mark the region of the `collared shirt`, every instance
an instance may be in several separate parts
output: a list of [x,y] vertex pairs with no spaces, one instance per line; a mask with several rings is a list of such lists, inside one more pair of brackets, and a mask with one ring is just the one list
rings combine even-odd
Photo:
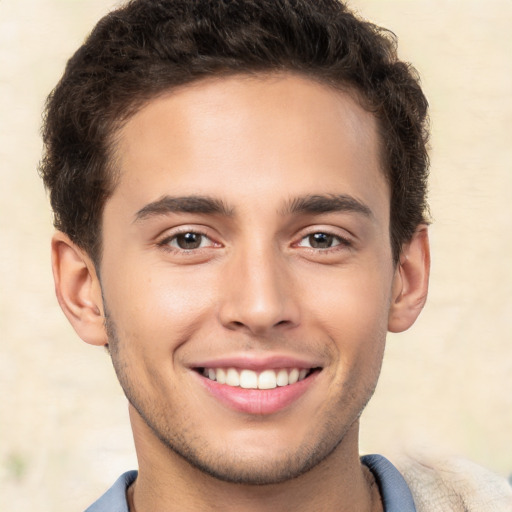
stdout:
[[[401,474],[387,459],[379,455],[366,455],[361,458],[361,462],[369,468],[374,476],[380,490],[385,512],[416,512],[416,510],[412,496],[408,486]],[[85,512],[129,512],[126,496],[126,492],[128,488],[135,480],[137,476],[137,471],[130,471],[123,474],[105,494],[101,498],[88,508]]]
[[416,512],[414,501],[410,490],[402,475],[394,465],[389,460],[382,456],[373,454],[361,457],[361,462],[369,468],[378,484],[383,504],[384,512]]

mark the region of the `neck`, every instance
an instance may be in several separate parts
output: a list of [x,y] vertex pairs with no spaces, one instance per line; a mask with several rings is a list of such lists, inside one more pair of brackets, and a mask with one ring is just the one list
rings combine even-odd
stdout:
[[130,488],[128,494],[130,512],[147,512],[155,510],[168,512],[198,510],[208,512],[221,509],[226,512],[261,512],[271,510],[277,512],[293,510],[299,512],[310,512],[320,510],[327,512],[347,512],[357,510],[363,512],[383,512],[378,488],[369,470],[360,463],[358,452],[358,423],[353,425],[337,448],[322,462],[304,474],[282,483],[266,485],[249,485],[232,483],[219,480],[190,465],[187,461],[162,444],[133,409],[131,415],[139,467],[139,474],[136,481]]

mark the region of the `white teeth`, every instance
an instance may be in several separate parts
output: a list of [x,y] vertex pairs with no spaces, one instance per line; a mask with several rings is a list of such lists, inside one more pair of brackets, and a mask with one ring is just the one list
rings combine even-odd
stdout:
[[266,390],[293,384],[305,379],[309,370],[296,368],[275,370],[271,369],[265,370],[260,373],[248,369],[244,369],[240,371],[234,368],[204,368],[202,374],[209,379],[216,381],[220,384],[225,384],[234,387],[240,387],[246,389],[255,389]]
[[234,368],[230,368],[227,370],[226,377],[226,384],[230,386],[237,387],[240,385],[240,380],[238,372]]
[[216,380],[221,384],[225,384],[226,382],[226,373],[224,369],[220,368],[216,370],[214,370],[216,378],[211,380]]
[[294,368],[295,369],[292,369],[289,375],[288,380],[289,384],[293,384],[297,382],[299,378],[299,370]]
[[247,389],[258,389],[258,376],[255,371],[245,369],[240,372],[240,376],[239,380],[240,384],[239,383],[240,387]]
[[277,386],[284,386],[288,385],[288,372],[286,369],[279,370],[277,375],[276,382]]
[[275,370],[266,370],[259,374],[258,381],[258,389],[273,389],[277,387],[277,378]]

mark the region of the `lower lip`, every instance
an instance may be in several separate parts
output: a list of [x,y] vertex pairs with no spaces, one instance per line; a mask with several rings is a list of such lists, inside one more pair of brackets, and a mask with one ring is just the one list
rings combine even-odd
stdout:
[[231,409],[236,411],[253,415],[268,415],[281,411],[295,402],[307,391],[317,378],[319,372],[315,372],[303,380],[294,384],[267,390],[247,389],[239,387],[235,387],[222,384],[204,377],[196,373],[202,384],[211,394],[222,403]]

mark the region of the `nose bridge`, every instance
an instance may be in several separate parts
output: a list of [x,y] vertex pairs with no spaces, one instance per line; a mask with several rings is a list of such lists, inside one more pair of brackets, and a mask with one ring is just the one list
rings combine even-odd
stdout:
[[263,241],[257,242],[253,241],[235,250],[226,272],[224,289],[221,308],[221,320],[224,325],[232,329],[247,329],[253,333],[260,335],[272,328],[295,325],[298,321],[298,309],[293,297],[293,286],[288,277],[284,257],[273,244]]

